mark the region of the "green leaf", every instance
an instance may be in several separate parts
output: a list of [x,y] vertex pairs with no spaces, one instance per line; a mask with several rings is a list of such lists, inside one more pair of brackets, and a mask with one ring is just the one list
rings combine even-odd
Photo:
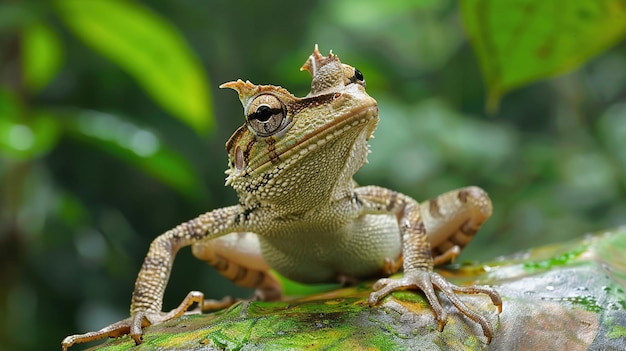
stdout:
[[57,0],[56,4],[61,17],[71,30],[89,46],[122,67],[137,80],[142,87],[165,109],[199,132],[206,131],[212,124],[210,93],[205,80],[206,75],[199,61],[176,28],[164,19],[144,6],[130,1],[112,0]]
[[147,129],[138,126],[116,115],[95,111],[86,110],[71,118],[67,126],[71,136],[91,144],[128,163],[141,169],[189,198],[196,198],[201,194],[202,184],[188,161],[174,151],[166,147],[155,133]]
[[626,3],[622,0],[574,0],[570,1],[486,0],[463,0],[460,5],[466,29],[479,60],[488,90],[488,106],[491,110],[495,109],[502,95],[515,88],[560,74],[576,68],[624,38],[626,34]]
[[59,40],[55,32],[49,27],[42,23],[34,22],[26,27],[23,31],[22,42],[22,66],[25,83],[29,90],[35,92],[40,90],[46,86],[54,77],[58,71],[62,60],[62,48]]

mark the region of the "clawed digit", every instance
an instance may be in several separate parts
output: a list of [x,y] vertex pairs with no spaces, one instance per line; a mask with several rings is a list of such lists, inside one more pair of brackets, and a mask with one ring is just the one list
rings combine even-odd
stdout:
[[438,323],[438,328],[441,332],[447,323],[447,314],[441,305],[435,291],[435,287],[442,292],[460,312],[476,323],[480,324],[484,335],[487,339],[487,344],[489,344],[494,334],[494,329],[490,322],[484,317],[471,310],[455,293],[476,294],[483,293],[489,296],[494,304],[498,309],[499,314],[502,310],[502,301],[498,293],[491,288],[483,286],[476,286],[460,287],[449,282],[440,275],[434,272],[422,271],[406,273],[404,277],[398,279],[384,278],[377,281],[374,285],[368,301],[370,305],[374,305],[391,292],[399,290],[413,289],[417,288],[423,291],[433,310]]
[[178,307],[167,313],[160,312],[152,313],[141,311],[137,312],[131,317],[121,321],[112,324],[98,331],[68,336],[61,342],[63,351],[65,351],[74,344],[94,341],[106,338],[116,338],[127,334],[131,336],[137,345],[142,344],[143,329],[149,325],[158,324],[167,321],[185,314],[194,303],[197,303],[202,310],[205,303],[203,293],[196,291],[190,291]]

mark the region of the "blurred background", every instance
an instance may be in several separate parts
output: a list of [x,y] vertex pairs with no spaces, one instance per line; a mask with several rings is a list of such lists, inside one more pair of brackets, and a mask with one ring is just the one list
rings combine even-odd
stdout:
[[[495,213],[460,257],[460,261],[491,259],[530,247],[563,241],[626,224],[626,10],[620,1],[554,2],[465,0],[384,2],[371,0],[265,1],[200,1],[33,0],[0,2],[0,350],[55,350],[66,335],[93,330],[127,317],[134,280],[153,237],[205,211],[237,203],[233,190],[223,186],[227,161],[223,143],[244,120],[236,93],[216,89],[220,83],[240,78],[257,83],[281,85],[300,97],[309,92],[310,76],[298,70],[318,43],[323,54],[331,50],[366,76],[368,93],[379,101],[381,119],[369,162],[355,177],[360,184],[376,184],[400,191],[420,200],[472,183],[486,188],[493,200]],[[178,254],[165,298],[165,310],[174,307],[189,290],[203,290],[208,297],[219,298],[227,294],[246,297],[252,292],[235,287],[185,250]]]

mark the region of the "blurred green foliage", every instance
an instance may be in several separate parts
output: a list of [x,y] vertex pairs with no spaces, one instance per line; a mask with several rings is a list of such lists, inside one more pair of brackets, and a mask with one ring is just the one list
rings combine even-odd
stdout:
[[[151,240],[162,232],[205,211],[235,203],[234,193],[223,185],[226,160],[223,144],[243,120],[241,107],[232,93],[208,89],[237,78],[285,86],[297,95],[307,94],[310,77],[298,70],[317,42],[323,52],[333,49],[343,61],[359,68],[367,79],[369,93],[379,101],[381,119],[368,164],[357,175],[358,183],[384,185],[422,200],[471,183],[484,187],[492,196],[496,213],[463,254],[461,260],[488,258],[626,223],[626,45],[624,41],[626,5],[621,1],[517,1],[508,6],[494,0],[434,1],[322,0],[304,3],[285,1],[141,1],[92,0],[12,1],[0,3],[0,282],[0,350],[56,349],[64,336],[101,327],[127,316],[134,279]],[[251,293],[235,287],[184,250],[178,256],[166,295],[165,308],[174,307],[189,290],[203,290],[210,298]],[[486,114],[485,101],[500,108]],[[566,75],[531,84],[567,71]]]
[[523,0],[505,1],[463,0],[461,4],[463,18],[481,65],[484,77],[489,89],[489,105],[493,109],[502,95],[512,89],[536,80],[568,71],[623,39],[626,27],[624,2],[620,0],[574,1],[565,2],[549,1],[529,1]]

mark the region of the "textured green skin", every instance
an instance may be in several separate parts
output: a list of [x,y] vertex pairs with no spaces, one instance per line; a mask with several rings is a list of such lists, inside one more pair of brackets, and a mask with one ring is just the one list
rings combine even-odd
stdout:
[[[241,303],[223,311],[206,315],[186,316],[159,325],[146,328],[143,344],[136,347],[132,339],[124,337],[92,350],[173,350],[177,349],[202,350],[224,349],[231,350],[284,349],[342,350],[353,349],[410,350],[526,350],[530,349],[607,350],[626,349],[626,256],[626,227],[567,243],[538,248],[496,261],[463,266],[441,272],[455,283],[472,282],[496,285],[504,300],[504,308],[498,319],[490,300],[484,296],[470,295],[463,298],[472,308],[488,316],[497,329],[491,345],[486,345],[477,325],[470,323],[459,313],[452,313],[453,308],[446,299],[444,309],[450,311],[448,323],[442,333],[437,331],[432,311],[420,292],[394,292],[380,307],[371,308],[366,304],[370,289],[367,284],[317,295],[294,301],[273,303],[261,302],[250,303],[244,315]],[[485,273],[484,267],[489,267],[489,273]]]

